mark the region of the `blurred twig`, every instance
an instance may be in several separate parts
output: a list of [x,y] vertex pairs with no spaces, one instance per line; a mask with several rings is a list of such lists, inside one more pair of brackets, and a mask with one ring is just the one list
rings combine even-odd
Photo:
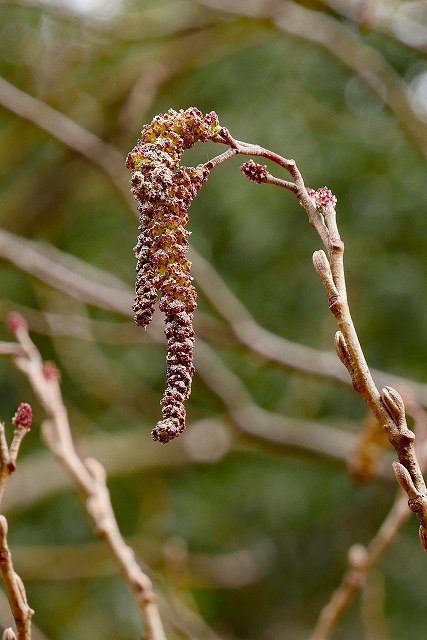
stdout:
[[67,116],[54,109],[44,102],[29,95],[4,79],[0,77],[0,104],[22,118],[31,122],[38,127],[56,138],[62,143],[84,157],[103,170],[121,197],[127,205],[133,202],[126,185],[123,157],[119,151],[79,125]]
[[409,518],[410,512],[407,506],[407,497],[400,490],[391,509],[377,533],[366,548],[361,545],[355,545],[350,548],[348,556],[348,567],[339,586],[332,595],[328,603],[322,610],[318,620],[311,635],[309,640],[328,640],[339,619],[350,603],[356,592],[362,585],[368,572],[377,562],[387,547],[392,543],[403,524]]
[[202,29],[212,22],[211,12],[204,10],[190,0],[179,0],[164,6],[144,7],[134,11],[132,17],[121,16],[121,15],[99,19],[99,13],[80,12],[59,3],[45,2],[41,0],[0,0],[0,6],[21,7],[41,12],[55,19],[95,33],[99,33],[116,41],[124,40],[129,41],[133,40],[146,42],[168,37],[177,37],[195,29]]
[[[341,430],[315,422],[291,419],[278,414],[267,411],[255,405],[239,377],[232,373],[210,347],[199,340],[196,345],[195,354],[195,363],[200,377],[224,404],[233,423],[239,434],[245,439],[256,442],[260,445],[271,446],[276,452],[279,447],[300,449],[336,460],[347,460],[351,447],[354,442],[353,437]],[[384,468],[377,472],[383,476]]]
[[[13,616],[15,620],[17,632],[17,640],[31,640],[31,619],[34,611],[29,607],[23,582],[14,569],[11,555],[7,541],[7,537],[8,525],[5,517],[0,514],[0,567],[8,596]],[[11,638],[16,636],[10,634]]]
[[111,504],[104,469],[93,457],[82,461],[75,450],[68,421],[67,413],[61,397],[58,375],[52,367],[46,368],[37,349],[30,338],[23,320],[10,325],[25,354],[15,357],[15,364],[26,376],[49,418],[42,425],[43,436],[48,446],[73,479],[76,485],[84,496],[87,511],[90,517],[96,534],[106,542],[132,592],[137,603],[147,636],[151,640],[164,640],[165,636],[149,578],[144,574],[136,561],[132,551],[121,537]]
[[275,26],[284,32],[307,40],[324,48],[349,69],[361,76],[370,87],[395,115],[400,126],[409,136],[413,143],[427,156],[427,128],[424,121],[416,114],[409,100],[405,83],[378,50],[366,43],[343,24],[331,15],[308,8],[290,0],[260,0],[248,3],[243,0],[198,0],[204,5],[224,11],[247,16],[270,19]]

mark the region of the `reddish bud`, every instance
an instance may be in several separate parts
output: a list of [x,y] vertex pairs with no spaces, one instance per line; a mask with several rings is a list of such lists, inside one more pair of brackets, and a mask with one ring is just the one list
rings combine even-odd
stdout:
[[12,423],[16,429],[21,426],[28,430],[30,430],[32,422],[32,410],[31,406],[27,403],[21,403],[18,408],[12,420]]
[[336,206],[337,200],[336,196],[332,192],[327,186],[320,188],[316,191],[315,196],[316,205],[320,208],[324,208],[330,204],[334,207]]
[[15,333],[21,329],[26,330],[29,328],[25,319],[19,312],[14,311],[9,313],[7,317],[6,322],[8,328],[11,333]]
[[61,374],[55,363],[51,361],[45,361],[42,366],[42,370],[44,378],[49,381],[56,381],[60,382],[61,378]]
[[267,166],[256,163],[251,159],[244,163],[240,168],[241,170],[248,179],[255,182],[260,183],[266,182],[268,175]]

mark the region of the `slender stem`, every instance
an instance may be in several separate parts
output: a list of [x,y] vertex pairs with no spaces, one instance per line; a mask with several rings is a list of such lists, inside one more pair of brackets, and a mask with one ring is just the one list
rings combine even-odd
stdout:
[[135,558],[134,553],[121,536],[114,514],[106,481],[106,473],[101,464],[92,459],[82,461],[75,450],[66,409],[62,399],[58,377],[46,376],[40,354],[30,337],[25,326],[20,326],[15,332],[16,337],[24,352],[14,360],[16,365],[27,377],[46,412],[48,419],[42,424],[42,432],[47,444],[71,476],[84,496],[87,511],[90,517],[96,534],[106,542],[121,570],[123,575],[131,589],[139,609],[144,626],[147,640],[165,640],[165,635],[149,577],[142,571]]
[[19,576],[15,573],[10,552],[7,541],[7,532],[8,528],[6,518],[0,515],[0,568],[9,600],[13,616],[15,620],[17,631],[17,640],[31,640],[31,618],[34,612],[29,606],[27,600],[24,586]]

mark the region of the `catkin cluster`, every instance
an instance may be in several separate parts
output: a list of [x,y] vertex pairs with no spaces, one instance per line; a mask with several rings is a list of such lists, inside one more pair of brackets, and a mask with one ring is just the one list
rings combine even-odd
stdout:
[[160,308],[165,315],[165,333],[167,340],[167,365],[166,388],[161,402],[163,418],[152,431],[153,439],[164,443],[179,435],[185,428],[185,413],[184,401],[189,397],[194,370],[193,359],[194,332],[193,327],[193,313],[196,307],[196,292],[193,286],[190,271],[191,264],[187,257],[189,232],[184,228],[188,221],[188,211],[190,204],[209,175],[209,170],[205,165],[186,167],[179,164],[183,152],[192,147],[198,140],[204,142],[215,137],[220,131],[217,114],[212,112],[204,116],[197,108],[177,112],[171,109],[167,113],[157,115],[150,124],[144,126],[141,136],[133,150],[128,154],[126,165],[131,171],[131,186],[140,214],[139,236],[134,249],[137,261],[134,311],[136,323],[144,328],[151,321],[158,293],[160,297]]

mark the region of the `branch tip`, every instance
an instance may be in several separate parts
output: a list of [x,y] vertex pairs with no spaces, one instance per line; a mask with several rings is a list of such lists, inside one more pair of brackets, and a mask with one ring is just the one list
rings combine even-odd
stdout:
[[9,313],[6,320],[7,327],[10,332],[15,334],[21,330],[28,331],[28,326],[26,321],[24,317],[17,311],[12,311],[14,312]]
[[349,548],[348,555],[348,561],[351,567],[356,569],[360,569],[364,568],[368,558],[368,552],[365,546],[358,544],[354,544]]
[[312,257],[314,268],[319,277],[323,278],[325,275],[330,276],[331,273],[329,260],[323,250],[319,250],[314,252]]

